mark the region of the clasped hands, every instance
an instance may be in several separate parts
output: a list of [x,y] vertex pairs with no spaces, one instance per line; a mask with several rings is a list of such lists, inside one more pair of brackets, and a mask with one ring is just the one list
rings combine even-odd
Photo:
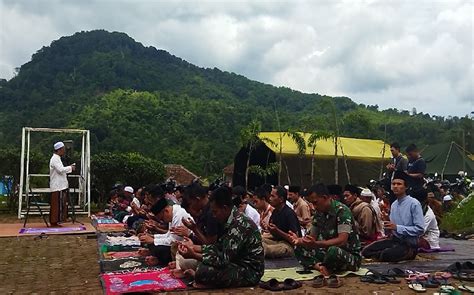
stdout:
[[295,246],[302,246],[306,248],[319,248],[320,246],[319,241],[316,240],[313,236],[309,235],[303,236],[305,237],[300,237],[296,234],[289,230],[288,235],[289,236],[291,243]]

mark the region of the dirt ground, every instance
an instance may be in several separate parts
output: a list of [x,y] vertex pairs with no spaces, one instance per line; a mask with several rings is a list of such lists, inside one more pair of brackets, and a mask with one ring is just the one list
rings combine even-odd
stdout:
[[[0,290],[0,294],[103,294],[99,279],[99,271],[97,241],[94,235],[51,235],[46,238],[40,239],[33,237],[0,238]],[[310,283],[305,282],[303,287],[296,290],[284,292],[295,294],[414,294],[407,286],[405,282],[398,284],[380,285],[361,283],[358,277],[344,278],[344,286],[337,289],[324,288],[318,289],[311,287]],[[239,294],[272,293],[256,287],[254,288],[224,289],[201,292],[191,291],[172,292],[168,294],[220,294],[235,293]],[[0,215],[0,223],[13,222],[18,221],[11,217]],[[425,294],[431,294],[437,290],[433,289]],[[452,281],[455,285],[458,281]]]

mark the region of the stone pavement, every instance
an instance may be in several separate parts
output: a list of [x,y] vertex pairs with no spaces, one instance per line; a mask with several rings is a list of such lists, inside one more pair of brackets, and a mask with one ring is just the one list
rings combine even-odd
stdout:
[[[0,294],[103,294],[99,280],[99,266],[96,240],[94,235],[53,235],[42,239],[37,239],[30,237],[0,238]],[[405,282],[394,285],[380,285],[361,283],[358,277],[344,278],[344,286],[337,289],[324,288],[320,289],[312,288],[307,281],[302,288],[284,293],[301,294],[414,294],[407,286]],[[474,241],[459,241],[449,240],[441,243],[449,242],[458,250],[454,253],[436,254],[437,260],[410,262],[410,267],[423,267],[423,264],[436,262],[440,267],[448,264],[452,261],[468,258],[472,259],[474,251]],[[175,292],[169,293],[181,295],[190,293],[195,294],[217,294],[238,293],[248,294],[263,293],[273,293],[256,287],[252,288],[226,289],[204,291]],[[385,269],[392,266],[386,265],[377,267]],[[434,290],[425,294],[433,294]],[[395,265],[402,268],[404,265]],[[456,285],[457,281],[451,281]]]

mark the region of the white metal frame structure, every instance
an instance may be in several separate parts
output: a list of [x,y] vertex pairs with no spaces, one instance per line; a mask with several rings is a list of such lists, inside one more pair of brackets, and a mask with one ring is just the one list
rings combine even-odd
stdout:
[[[79,188],[70,188],[70,193],[78,193],[78,203],[83,205],[84,209],[83,213],[79,211],[75,214],[83,214],[87,213],[90,217],[90,134],[90,130],[70,129],[39,128],[23,127],[22,132],[22,142],[21,163],[20,174],[19,193],[18,218],[21,219],[23,213],[22,211],[23,199],[27,200],[29,193],[50,193],[50,188],[30,188],[30,177],[49,177],[49,174],[30,174],[30,138],[31,132],[56,133],[61,133],[78,134],[82,135],[81,164],[81,170],[79,175],[68,175],[68,177],[75,177],[79,178]],[[25,153],[26,155],[26,166],[25,163]],[[86,206],[88,210],[84,210]]]

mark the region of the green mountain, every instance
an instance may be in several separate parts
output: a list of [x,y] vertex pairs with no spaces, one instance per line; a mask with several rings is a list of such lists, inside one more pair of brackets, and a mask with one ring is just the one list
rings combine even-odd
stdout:
[[468,118],[446,118],[422,114],[412,114],[394,109],[379,111],[377,106],[367,106],[355,103],[347,97],[332,97],[316,94],[307,94],[250,80],[240,75],[219,70],[200,68],[162,50],[144,46],[123,33],[96,30],[88,32],[81,32],[55,41],[33,54],[31,61],[21,66],[16,76],[9,80],[0,80],[0,146],[20,147],[21,127],[71,127],[91,129],[92,153],[107,151],[129,152],[136,151],[166,163],[179,163],[202,175],[219,173],[224,166],[232,162],[234,155],[240,146],[239,137],[240,129],[255,118],[261,121],[264,130],[334,130],[334,113],[338,120],[341,135],[396,140],[404,144],[412,142],[423,144],[455,140],[461,143],[461,130],[465,130],[467,148],[474,147],[472,134],[473,120]]

